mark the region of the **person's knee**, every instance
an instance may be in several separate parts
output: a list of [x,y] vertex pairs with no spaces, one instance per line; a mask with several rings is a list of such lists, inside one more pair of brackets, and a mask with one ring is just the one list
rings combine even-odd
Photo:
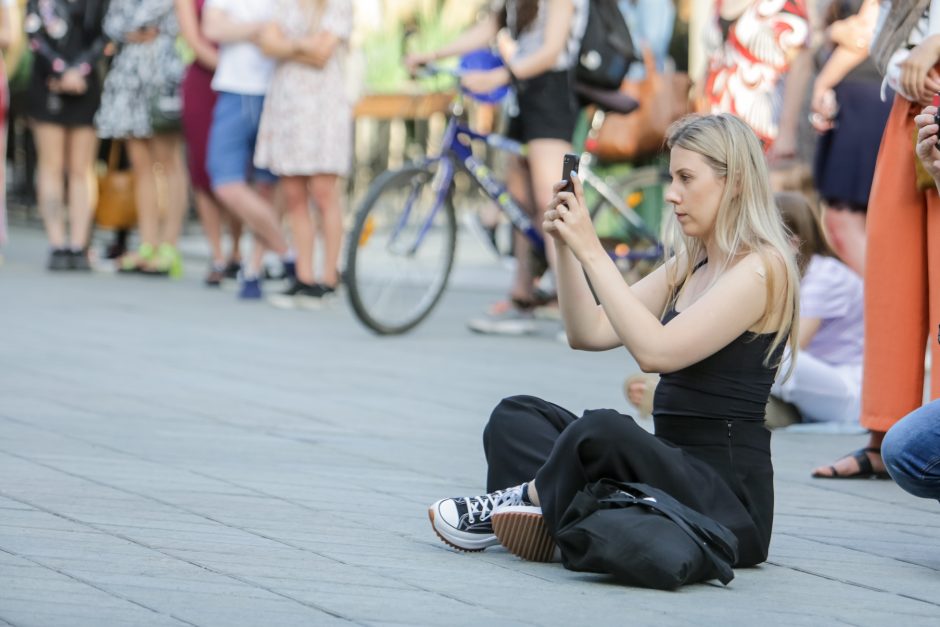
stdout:
[[620,445],[632,441],[642,429],[633,419],[610,409],[602,409],[587,411],[584,415],[569,426],[570,436],[579,440],[594,440],[604,442],[616,442]]
[[508,433],[515,432],[519,427],[520,421],[545,401],[536,397],[527,395],[515,395],[501,400],[493,410],[484,429],[484,440],[489,441],[493,438],[499,438]]

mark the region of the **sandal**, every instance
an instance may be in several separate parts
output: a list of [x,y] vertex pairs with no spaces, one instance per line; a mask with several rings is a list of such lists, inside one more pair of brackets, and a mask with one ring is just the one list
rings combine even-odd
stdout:
[[175,279],[182,277],[182,261],[180,253],[176,247],[167,243],[163,243],[159,247],[149,263],[145,264],[141,271],[146,274],[162,276],[168,276]]
[[840,474],[834,465],[829,466],[830,474],[822,474],[815,472],[811,475],[815,478],[836,479],[867,479],[871,478],[880,479],[890,479],[890,475],[885,471],[876,472],[868,455],[870,453],[881,454],[881,449],[874,447],[865,447],[857,450],[839,459],[844,459],[850,457],[854,459],[858,465],[859,469],[856,473]]
[[153,246],[149,244],[141,244],[136,252],[124,254],[118,260],[118,272],[123,273],[133,273],[142,272],[145,266],[154,258],[155,250]]

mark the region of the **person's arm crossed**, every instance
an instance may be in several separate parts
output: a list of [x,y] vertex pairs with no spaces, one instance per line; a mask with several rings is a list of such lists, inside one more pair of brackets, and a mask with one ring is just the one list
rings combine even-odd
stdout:
[[915,152],[926,170],[932,177],[940,191],[940,150],[938,150],[938,133],[940,129],[935,117],[938,111],[937,107],[932,105],[924,108],[923,112],[915,117],[915,124],[918,130],[916,147]]

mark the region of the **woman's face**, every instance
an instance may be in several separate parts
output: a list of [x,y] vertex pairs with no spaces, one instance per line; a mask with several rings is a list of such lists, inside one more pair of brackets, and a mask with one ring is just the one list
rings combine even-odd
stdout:
[[675,215],[685,235],[702,239],[708,238],[714,230],[721,198],[724,190],[725,179],[719,176],[699,153],[676,146],[671,149],[670,165],[671,183],[667,189],[665,199],[674,206]]

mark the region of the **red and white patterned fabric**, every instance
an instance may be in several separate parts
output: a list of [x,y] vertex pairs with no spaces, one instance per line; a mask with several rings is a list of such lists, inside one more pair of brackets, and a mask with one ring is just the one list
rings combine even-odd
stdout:
[[712,113],[729,112],[738,115],[751,126],[768,150],[778,133],[778,123],[783,101],[783,79],[794,57],[809,42],[810,28],[805,0],[754,0],[724,33],[718,18],[722,0],[718,0],[718,10],[706,44],[711,47],[705,89],[708,108]]

